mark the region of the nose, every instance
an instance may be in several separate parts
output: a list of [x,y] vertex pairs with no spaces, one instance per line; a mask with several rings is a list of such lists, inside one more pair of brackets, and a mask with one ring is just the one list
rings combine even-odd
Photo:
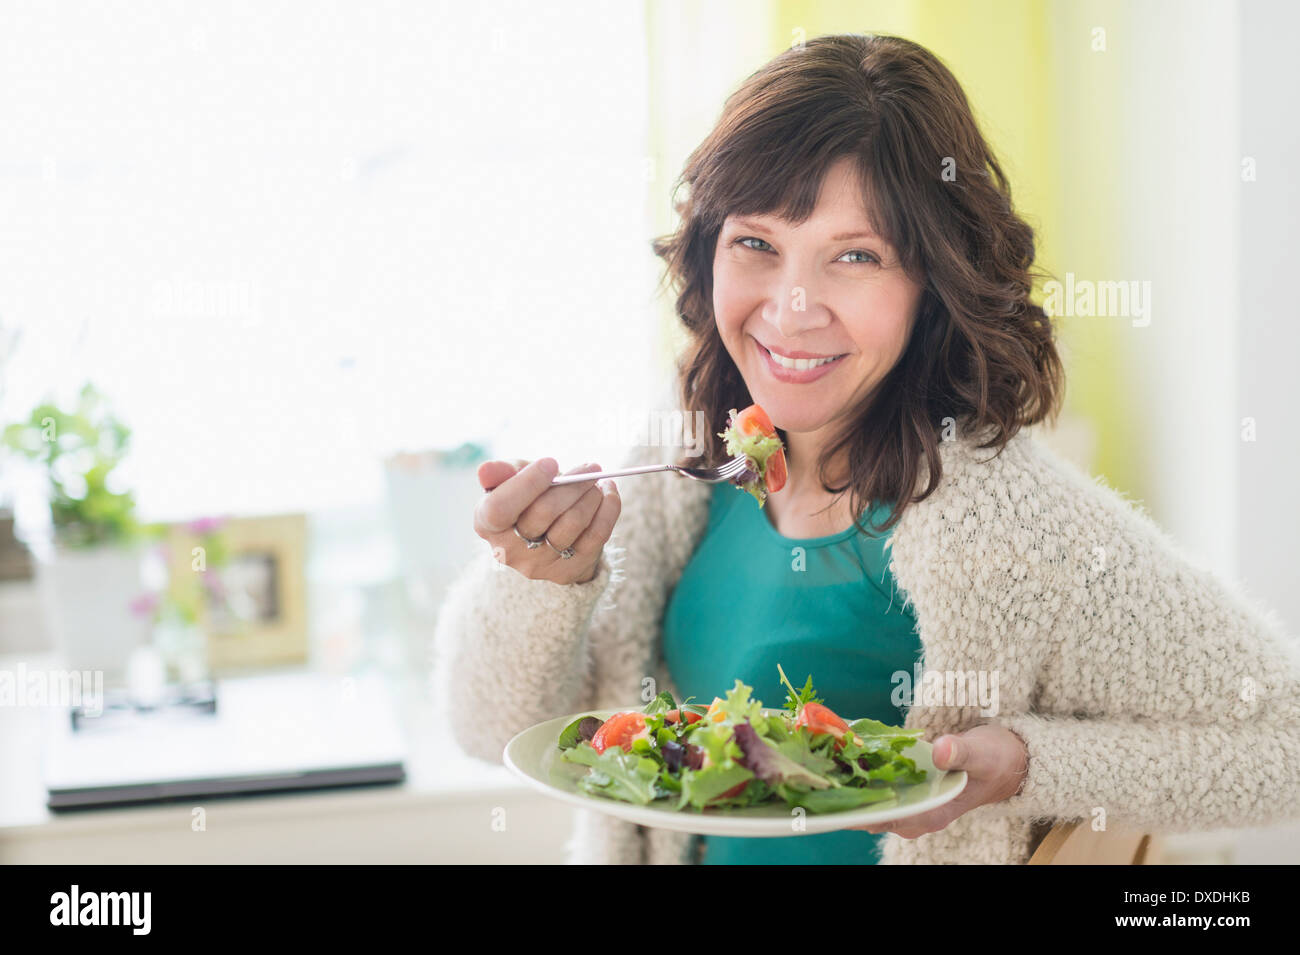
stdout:
[[777,329],[785,340],[797,340],[805,332],[823,327],[830,323],[830,312],[822,302],[816,282],[810,281],[806,273],[792,265],[775,276],[775,283],[764,306],[763,316],[766,321]]

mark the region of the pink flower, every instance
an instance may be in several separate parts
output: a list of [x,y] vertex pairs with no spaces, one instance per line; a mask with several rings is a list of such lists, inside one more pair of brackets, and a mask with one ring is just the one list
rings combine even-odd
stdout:
[[189,523],[188,528],[191,533],[198,535],[205,535],[213,532],[221,527],[224,523],[225,519],[221,517],[203,517],[195,520]]
[[140,617],[152,616],[157,610],[160,601],[159,594],[152,592],[147,592],[139,595],[130,601],[130,609],[133,614]]

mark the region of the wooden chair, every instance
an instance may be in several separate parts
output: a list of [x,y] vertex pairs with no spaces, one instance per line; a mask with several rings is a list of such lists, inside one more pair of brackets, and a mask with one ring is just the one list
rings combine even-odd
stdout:
[[1160,864],[1161,845],[1158,836],[1110,826],[1106,831],[1095,831],[1085,822],[1075,821],[1056,824],[1046,833],[1028,861],[1030,865],[1144,865]]

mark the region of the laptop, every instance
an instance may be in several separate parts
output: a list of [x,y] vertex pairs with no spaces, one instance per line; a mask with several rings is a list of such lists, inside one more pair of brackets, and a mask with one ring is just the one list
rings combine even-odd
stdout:
[[68,709],[50,707],[44,751],[44,778],[50,810],[114,806],[197,798],[403,782],[408,748],[386,682],[375,674],[351,679],[301,671],[225,679],[215,683],[215,705],[174,705],[145,710],[105,707],[101,715],[73,719]]

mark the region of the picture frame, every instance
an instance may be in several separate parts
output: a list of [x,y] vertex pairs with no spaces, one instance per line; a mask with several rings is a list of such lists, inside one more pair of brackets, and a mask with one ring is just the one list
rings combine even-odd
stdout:
[[[207,596],[201,604],[197,623],[206,636],[209,672],[217,676],[251,669],[308,663],[309,652],[305,568],[307,541],[307,515],[301,513],[250,517],[233,517],[223,520],[219,528],[225,551],[223,566],[208,569],[215,574],[227,599],[222,603]],[[198,570],[204,555],[197,551],[199,538],[192,525],[174,524],[168,530],[168,570],[172,588]]]

